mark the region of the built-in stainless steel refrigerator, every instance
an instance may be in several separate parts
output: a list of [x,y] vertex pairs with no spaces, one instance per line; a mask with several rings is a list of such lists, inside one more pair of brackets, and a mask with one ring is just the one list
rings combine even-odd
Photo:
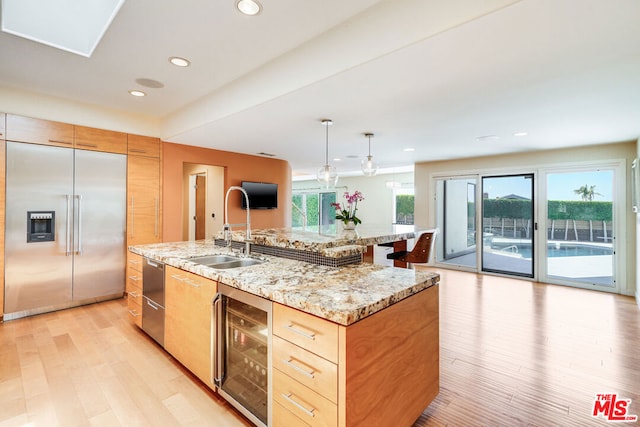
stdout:
[[126,226],[126,155],[13,142],[7,142],[6,187],[5,280],[4,316],[5,320],[51,311],[122,296],[124,292],[126,255],[125,248]]

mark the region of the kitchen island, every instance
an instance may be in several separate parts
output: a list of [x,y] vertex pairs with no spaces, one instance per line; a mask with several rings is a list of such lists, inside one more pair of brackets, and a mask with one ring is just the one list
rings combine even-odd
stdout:
[[[230,249],[214,245],[212,241],[195,241],[130,247],[132,253],[162,262],[174,269],[207,279],[211,284],[223,284],[273,302],[273,363],[269,370],[273,385],[270,394],[270,426],[298,424],[351,426],[360,425],[411,425],[439,392],[438,274],[361,263],[337,267],[318,265],[280,257],[259,254],[259,264],[241,268],[215,269],[190,261],[194,257],[231,253]],[[310,340],[287,332],[293,323],[314,331]],[[292,361],[297,361],[313,373],[301,372],[300,366],[290,369]],[[206,375],[198,376],[213,388]]]

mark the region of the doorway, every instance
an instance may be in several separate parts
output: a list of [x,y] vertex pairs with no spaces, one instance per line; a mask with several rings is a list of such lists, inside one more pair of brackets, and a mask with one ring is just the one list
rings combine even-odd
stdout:
[[183,210],[183,240],[198,240],[214,238],[222,229],[224,212],[224,167],[199,164],[184,163],[183,168],[184,197]]

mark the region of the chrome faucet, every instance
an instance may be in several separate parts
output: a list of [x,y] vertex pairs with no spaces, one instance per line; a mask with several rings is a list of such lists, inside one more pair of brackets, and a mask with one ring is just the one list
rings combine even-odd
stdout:
[[[227,244],[227,248],[231,246],[231,226],[239,226],[244,225],[246,226],[245,245],[245,254],[248,255],[250,254],[251,229],[250,222],[250,213],[249,198],[247,192],[242,188],[238,186],[232,186],[228,188],[225,197],[225,207],[224,205],[225,222],[223,226],[225,240]],[[246,223],[242,224],[230,224],[228,217],[228,199],[229,195],[232,190],[238,190],[242,192],[246,201],[247,213]]]

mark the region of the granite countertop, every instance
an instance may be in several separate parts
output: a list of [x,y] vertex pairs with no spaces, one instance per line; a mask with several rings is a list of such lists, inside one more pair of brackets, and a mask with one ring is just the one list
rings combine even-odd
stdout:
[[[359,253],[363,253],[368,246],[410,239],[414,238],[416,233],[414,226],[400,225],[377,225],[361,224],[353,231],[339,231],[334,234],[320,234],[316,232],[285,228],[261,229],[251,231],[251,243],[259,245],[290,249],[294,249],[325,254],[329,254],[343,248],[352,251],[356,248]],[[245,241],[245,231],[240,228],[234,228],[232,232],[232,240],[241,242]]]
[[163,243],[128,247],[132,252],[199,275],[259,296],[346,326],[358,321],[403,299],[438,283],[439,275],[435,273],[383,266],[365,263],[340,267],[329,267],[272,256],[260,256],[264,263],[251,266],[224,270],[207,267],[187,260],[195,257],[218,254],[229,254],[230,250],[216,245],[211,241]]

